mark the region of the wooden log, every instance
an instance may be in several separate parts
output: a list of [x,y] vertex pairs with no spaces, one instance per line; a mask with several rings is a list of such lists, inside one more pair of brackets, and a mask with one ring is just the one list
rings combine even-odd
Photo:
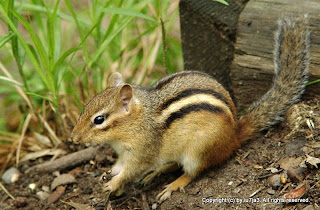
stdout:
[[[255,101],[259,99],[270,87],[274,73],[273,61],[274,39],[274,32],[278,29],[277,20],[284,16],[300,16],[308,13],[311,35],[311,41],[310,50],[311,54],[310,75],[310,81],[320,78],[320,18],[319,14],[320,8],[320,0],[308,0],[304,1],[298,0],[250,0],[240,15],[238,22],[238,30],[234,59],[231,66],[231,74],[232,88],[237,105],[239,110],[246,108]],[[314,97],[320,95],[320,83],[308,87],[306,92],[305,97]]]
[[236,37],[236,30],[238,17],[248,0],[228,0],[229,6],[227,6],[216,1],[210,0],[181,0],[179,5],[180,9],[180,15],[181,35],[184,63],[184,68],[187,70],[197,70],[206,72],[212,75],[228,89],[230,82],[229,74],[230,72],[230,66],[232,62],[234,53],[234,45]]

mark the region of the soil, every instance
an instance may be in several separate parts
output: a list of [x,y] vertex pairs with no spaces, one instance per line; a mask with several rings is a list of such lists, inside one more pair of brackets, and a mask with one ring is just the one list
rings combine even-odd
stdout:
[[[93,160],[74,168],[67,169],[59,172],[61,174],[70,174],[74,176],[76,181],[72,183],[62,185],[51,192],[50,187],[58,172],[44,174],[33,172],[27,173],[23,172],[28,168],[47,160],[45,157],[21,165],[19,169],[22,173],[19,180],[13,184],[3,184],[15,199],[11,199],[4,191],[0,189],[0,209],[106,209],[198,209],[317,209],[320,205],[320,172],[318,163],[304,164],[302,173],[286,177],[282,174],[289,174],[290,169],[284,165],[290,165],[297,167],[293,160],[300,158],[305,161],[306,153],[315,158],[320,158],[320,122],[319,118],[320,114],[318,101],[301,103],[293,110],[288,119],[244,144],[228,161],[203,173],[186,187],[184,192],[174,192],[169,199],[160,204],[156,202],[156,195],[161,192],[164,186],[178,177],[183,172],[179,171],[159,176],[153,183],[145,187],[141,186],[137,183],[131,183],[125,186],[124,194],[119,197],[112,197],[108,199],[106,194],[101,191],[100,177],[103,172],[109,170],[116,158],[112,150],[105,144]],[[282,199],[285,195],[301,199],[296,202],[286,202]],[[66,146],[70,153],[82,148],[71,143]],[[49,199],[39,199],[39,192],[48,191]],[[268,178],[277,175],[281,173],[281,184]],[[300,125],[290,122],[290,116],[296,119],[303,119]],[[30,189],[29,184],[35,183],[35,189]],[[300,180],[293,179],[299,175]],[[301,184],[307,188],[300,188]],[[306,123],[309,119],[313,122]]]

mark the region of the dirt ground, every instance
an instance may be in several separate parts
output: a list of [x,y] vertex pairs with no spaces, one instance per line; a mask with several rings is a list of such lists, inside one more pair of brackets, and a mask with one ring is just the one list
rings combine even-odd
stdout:
[[[58,173],[25,173],[26,169],[50,159],[44,157],[31,162],[23,163],[19,169],[22,173],[17,183],[3,185],[16,200],[11,199],[4,191],[0,189],[0,209],[106,209],[162,209],[309,209],[319,209],[320,203],[320,164],[320,135],[320,110],[319,101],[312,101],[299,104],[292,108],[288,115],[287,120],[261,134],[245,144],[226,162],[205,172],[185,188],[185,192],[174,192],[170,199],[158,205],[154,197],[162,190],[164,185],[168,184],[180,175],[182,171],[161,175],[151,185],[144,187],[136,183],[127,184],[123,196],[107,199],[105,194],[101,191],[100,177],[103,172],[108,170],[114,162],[116,157],[112,150],[106,145],[98,152],[93,160],[79,166],[61,171],[60,174],[71,174],[75,179],[71,183],[62,185],[54,190],[50,190],[53,181]],[[69,152],[74,152],[85,147],[69,143],[65,149]],[[288,198],[301,199],[294,202],[285,202],[284,197]],[[32,183],[36,184],[34,190],[29,187]],[[40,192],[44,192],[48,197],[41,197]]]

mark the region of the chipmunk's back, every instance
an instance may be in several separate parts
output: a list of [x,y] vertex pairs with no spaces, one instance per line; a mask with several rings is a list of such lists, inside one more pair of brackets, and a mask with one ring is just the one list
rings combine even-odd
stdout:
[[162,111],[170,106],[171,104],[179,102],[184,101],[184,105],[191,104],[196,104],[198,101],[191,102],[190,99],[200,97],[205,98],[214,100],[224,104],[225,108],[230,110],[233,115],[237,114],[236,113],[235,107],[229,94],[216,80],[209,75],[201,72],[193,71],[186,71],[174,74],[165,77],[159,80],[158,82],[151,86],[151,92],[156,92],[158,100],[158,111]]

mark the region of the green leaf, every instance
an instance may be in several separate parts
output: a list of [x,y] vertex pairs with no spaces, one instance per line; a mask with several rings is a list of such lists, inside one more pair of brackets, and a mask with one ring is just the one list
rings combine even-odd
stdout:
[[151,17],[140,12],[137,12],[136,10],[124,8],[104,8],[106,9],[102,9],[102,11],[112,14],[116,14],[130,16],[142,18],[147,20],[152,21],[158,24],[159,24],[155,19]]
[[212,0],[218,2],[219,2],[225,5],[229,5],[229,3],[227,1],[223,0]]
[[0,37],[0,48],[8,42],[9,42],[14,35],[14,33],[13,32],[9,32],[8,35]]

